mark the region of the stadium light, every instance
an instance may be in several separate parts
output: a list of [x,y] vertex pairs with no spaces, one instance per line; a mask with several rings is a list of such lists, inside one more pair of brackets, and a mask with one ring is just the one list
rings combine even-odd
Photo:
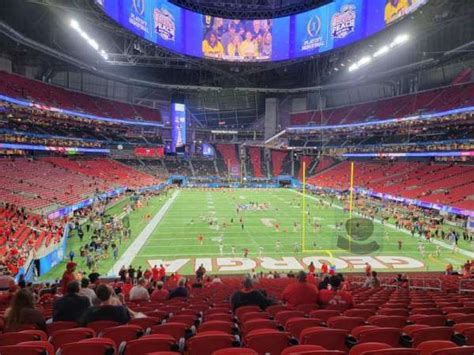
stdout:
[[376,58],[388,52],[389,52],[390,49],[389,46],[386,45],[382,47],[376,51],[373,55],[374,58]]
[[394,48],[408,41],[410,37],[408,34],[401,34],[396,36],[392,42],[388,45],[384,45],[371,55],[363,57],[359,60],[350,66],[349,65],[348,71],[351,72],[356,70],[372,61],[372,58],[377,58],[389,52]]
[[78,21],[74,19],[70,19],[70,26],[96,51],[97,51],[100,56],[105,60],[108,60],[108,56],[104,49],[101,49],[98,43],[95,39],[91,38],[87,32],[82,29]]
[[362,58],[357,62],[358,67],[365,65],[371,62],[371,58],[370,56],[366,56]]
[[392,48],[399,45],[404,43],[408,41],[409,39],[409,35],[407,34],[401,34],[403,35],[398,35],[393,41],[390,45],[391,49]]

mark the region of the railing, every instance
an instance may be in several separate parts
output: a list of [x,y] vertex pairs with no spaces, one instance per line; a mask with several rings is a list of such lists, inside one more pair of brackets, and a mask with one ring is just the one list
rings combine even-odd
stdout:
[[442,283],[440,279],[434,278],[413,278],[409,279],[409,288],[412,289],[433,290],[441,291],[442,287]]
[[465,292],[474,293],[474,279],[465,279],[459,281],[459,292]]

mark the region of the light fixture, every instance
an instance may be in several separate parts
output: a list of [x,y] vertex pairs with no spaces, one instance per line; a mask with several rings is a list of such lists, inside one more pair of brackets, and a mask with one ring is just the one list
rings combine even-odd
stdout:
[[389,52],[390,49],[389,46],[385,45],[384,46],[378,49],[373,55],[374,58],[378,57],[388,52]]
[[74,19],[70,19],[70,27],[74,29],[94,50],[98,52],[98,53],[103,59],[108,60],[108,56],[104,49],[101,49],[98,43],[95,39],[91,38],[87,32],[82,29],[78,21]]

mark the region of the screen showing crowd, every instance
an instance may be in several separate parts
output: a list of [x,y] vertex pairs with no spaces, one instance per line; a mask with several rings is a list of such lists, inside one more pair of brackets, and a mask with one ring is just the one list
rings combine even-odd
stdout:
[[268,60],[272,58],[272,19],[256,20],[225,19],[217,17],[203,16],[204,26],[202,48],[202,53],[204,57],[234,61]]

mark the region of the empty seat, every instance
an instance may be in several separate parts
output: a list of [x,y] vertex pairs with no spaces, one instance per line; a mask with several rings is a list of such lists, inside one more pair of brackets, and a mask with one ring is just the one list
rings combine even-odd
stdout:
[[393,327],[402,329],[406,324],[406,317],[402,316],[388,316],[376,315],[368,318],[368,323],[374,325],[382,327]]
[[296,346],[292,346],[288,347],[282,351],[281,355],[294,355],[301,354],[310,353],[315,351],[326,350],[324,347],[317,345],[294,345]]
[[327,322],[328,319],[332,317],[340,315],[340,312],[335,310],[314,310],[316,311],[311,311],[309,315],[310,315],[311,318],[315,318],[319,319],[324,322]]
[[286,323],[289,319],[299,317],[304,317],[305,314],[303,312],[299,311],[279,311],[275,316],[275,321],[279,324],[283,326],[285,326]]
[[173,348],[176,344],[175,340],[172,336],[164,334],[154,334],[152,335],[146,335],[138,339],[129,341],[126,344],[124,348],[123,355],[143,355],[154,352],[159,351],[168,351],[173,350]]
[[111,355],[115,353],[116,349],[113,340],[105,338],[95,338],[89,339],[82,340],[78,342],[65,344],[60,347],[60,355],[81,355],[85,354],[90,355]]
[[348,334],[348,330],[338,329],[332,329],[320,327],[311,327],[303,330],[300,335],[300,344],[305,344],[318,345],[322,346],[327,349],[331,350],[335,350],[346,351],[345,341]]
[[449,348],[456,347],[456,345],[454,342],[447,340],[428,340],[430,341],[425,341],[419,344],[415,347],[421,351],[421,355],[430,355],[436,350],[444,349]]
[[249,348],[233,347],[231,348],[226,348],[217,350],[212,353],[212,355],[258,355],[258,353],[254,350]]
[[247,333],[253,330],[258,329],[277,329],[278,325],[273,320],[267,319],[255,319],[248,321],[241,325],[241,330],[243,333]]
[[50,341],[57,350],[60,347],[65,344],[78,342],[78,341],[86,339],[95,337],[96,334],[94,330],[90,328],[72,328],[74,329],[58,330],[51,336]]
[[399,346],[400,337],[401,333],[400,329],[391,327],[381,327],[374,329],[369,329],[361,332],[357,337],[358,343],[371,342],[376,342],[388,344],[393,347]]
[[232,347],[233,343],[236,339],[231,335],[227,334],[223,332],[214,331],[211,331],[198,334],[187,341],[188,354],[191,355],[212,354],[212,352],[222,349]]
[[294,337],[298,339],[302,330],[307,328],[312,327],[320,326],[321,322],[319,319],[313,318],[296,317],[289,319],[286,323],[285,330],[291,334]]
[[273,354],[279,354],[288,346],[289,338],[289,333],[271,329],[262,329],[258,330],[254,330],[245,335],[245,343],[246,347],[250,348],[256,351],[260,354],[264,354],[268,353]]
[[366,353],[368,351],[374,351],[384,349],[388,349],[392,347],[388,344],[383,343],[379,342],[366,342],[368,343],[358,344],[354,346],[350,349],[349,355],[362,355]]
[[104,329],[100,334],[100,337],[107,338],[114,340],[117,348],[121,345],[122,342],[127,342],[131,340],[137,339],[143,335],[144,333],[143,329],[137,325],[121,325],[123,326],[118,326]]
[[432,355],[470,355],[474,354],[474,346],[458,346],[456,347],[447,348],[436,350],[432,351]]
[[364,325],[365,321],[364,318],[358,317],[357,317],[336,316],[328,319],[327,322],[328,327],[339,329],[343,329],[349,331],[349,332],[354,328],[358,326]]
[[113,321],[100,320],[102,321],[95,321],[87,324],[87,328],[90,328],[94,330],[97,334],[101,332],[103,330],[107,328],[109,328],[121,325],[117,322]]
[[414,348],[419,344],[425,341],[432,340],[450,340],[453,334],[453,329],[450,327],[427,327],[429,328],[419,329],[412,332],[411,336],[413,343]]
[[49,336],[53,335],[55,331],[70,329],[78,327],[78,325],[76,322],[68,321],[56,321],[49,324],[47,324],[47,332]]
[[184,338],[186,334],[187,329],[188,329],[187,325],[183,323],[169,322],[167,323],[153,326],[151,329],[150,333],[153,334],[164,334],[172,336],[177,342],[182,338]]
[[207,321],[199,326],[198,331],[198,333],[200,333],[208,331],[222,331],[229,334],[232,334],[234,330],[234,324],[230,322],[222,321]]
[[25,331],[5,333],[0,335],[0,346],[15,345],[24,342],[28,341],[43,340],[43,341],[47,340],[47,335],[43,331],[37,330],[25,330]]

